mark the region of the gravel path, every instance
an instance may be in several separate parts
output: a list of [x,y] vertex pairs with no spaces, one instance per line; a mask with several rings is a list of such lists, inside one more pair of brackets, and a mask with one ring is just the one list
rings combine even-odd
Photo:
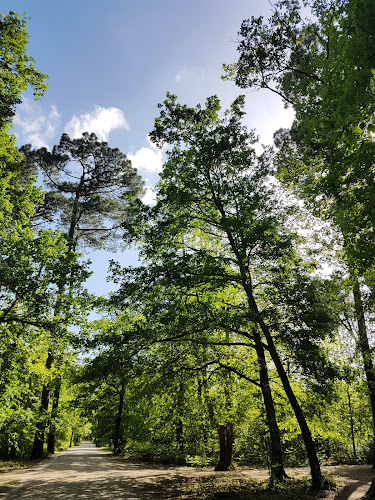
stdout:
[[[268,475],[267,470],[254,469],[238,467],[233,471],[215,473],[211,470],[200,470],[184,467],[155,467],[129,463],[115,458],[101,449],[86,441],[79,446],[62,452],[32,468],[25,471],[20,470],[12,473],[4,473],[2,482],[0,477],[0,499],[13,500],[76,500],[94,500],[99,499],[118,500],[175,499],[180,497],[178,490],[181,481],[191,481],[195,478],[209,482],[229,478],[245,482],[250,479],[266,480]],[[332,467],[323,467],[324,474],[333,474],[341,487],[338,491],[329,493],[326,500],[357,500],[366,492],[374,474],[370,466],[336,466]],[[286,470],[294,478],[310,475],[306,467]]]

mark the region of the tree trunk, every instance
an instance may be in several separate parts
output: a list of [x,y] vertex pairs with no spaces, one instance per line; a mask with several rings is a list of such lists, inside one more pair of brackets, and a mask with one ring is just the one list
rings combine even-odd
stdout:
[[375,477],[372,481],[372,482],[369,489],[365,495],[366,496],[362,497],[362,500],[375,500]]
[[229,423],[225,425],[227,426],[221,425],[218,426],[219,446],[219,461],[217,465],[214,470],[217,471],[226,471],[234,468],[232,464],[233,446],[233,423]]
[[[324,488],[325,482],[321,472],[320,464],[318,459],[314,442],[303,412],[293,391],[287,375],[278,353],[271,334],[259,311],[256,301],[253,294],[251,275],[250,271],[244,262],[232,232],[226,227],[227,236],[231,247],[236,256],[240,271],[242,286],[246,294],[249,308],[261,330],[266,340],[268,350],[274,363],[286,394],[289,400],[299,425],[304,442],[309,462],[312,479],[312,488],[316,490],[320,490]],[[218,199],[217,205],[222,217],[226,216],[225,210]]]
[[350,428],[352,441],[353,453],[354,458],[356,458],[356,449],[355,440],[354,425],[353,412],[351,402],[351,398],[348,386],[347,388],[348,404],[348,405],[350,421]]
[[52,454],[54,454],[55,448],[55,431],[56,427],[55,420],[57,416],[58,409],[61,385],[61,377],[57,377],[56,385],[53,396],[53,401],[51,415],[50,429],[49,432],[47,446],[47,451]]
[[356,317],[358,328],[358,346],[362,356],[366,378],[370,401],[372,415],[373,435],[372,460],[373,465],[375,465],[375,377],[374,368],[371,351],[369,344],[366,324],[360,286],[357,277],[352,276],[354,281],[353,290],[354,302]]
[[[37,423],[35,435],[30,459],[41,459],[43,456],[43,451],[45,432],[47,422],[46,422],[48,411],[50,395],[50,388],[49,384],[45,384],[42,389],[41,404],[40,409],[41,415]],[[47,357],[46,364],[46,368],[49,370],[51,367],[54,359],[53,354],[49,352]]]
[[321,472],[320,464],[318,459],[315,445],[303,411],[299,404],[297,399],[291,386],[273,340],[271,333],[258,312],[258,322],[265,336],[270,354],[276,368],[286,394],[292,407],[300,428],[309,462],[312,480],[312,488],[315,490],[321,490],[324,486],[324,479]]
[[[205,424],[204,425],[203,411],[203,407],[202,386],[203,384],[199,376],[197,378],[197,385],[198,405],[200,414],[199,419],[200,425],[201,425],[204,447],[203,454],[205,458],[206,456],[206,452],[208,448],[208,436]],[[206,373],[204,373],[204,377],[206,377]]]
[[177,421],[176,428],[176,439],[178,446],[179,451],[182,453],[184,449],[183,434],[183,423],[180,417]]
[[270,467],[271,471],[270,478],[270,483],[271,487],[275,483],[284,481],[288,477],[284,469],[280,432],[278,427],[273,399],[269,382],[268,372],[264,349],[259,336],[257,332],[255,332],[255,346],[259,368],[260,385],[266,412],[266,418],[270,436]]
[[113,442],[114,450],[114,454],[118,454],[121,452],[120,445],[121,425],[123,409],[124,404],[125,384],[123,383],[122,382],[119,398],[118,410],[115,422],[114,435]]

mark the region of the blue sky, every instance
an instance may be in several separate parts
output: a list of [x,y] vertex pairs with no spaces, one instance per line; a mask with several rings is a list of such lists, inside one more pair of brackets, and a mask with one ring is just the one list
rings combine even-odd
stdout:
[[[260,15],[271,16],[271,4],[266,0],[8,0],[1,0],[1,12],[5,14],[11,10],[28,16],[29,47],[27,52],[35,58],[37,69],[49,75],[49,87],[42,101],[35,103],[27,93],[23,104],[18,108],[14,123],[14,131],[19,145],[30,142],[36,147],[44,145],[50,148],[58,142],[62,133],[67,132],[74,137],[86,130],[96,132],[98,137],[129,155],[148,186],[152,187],[155,183],[162,164],[162,154],[148,142],[147,135],[153,128],[153,120],[158,115],[157,104],[164,100],[167,91],[177,94],[180,102],[192,105],[205,101],[206,97],[217,94],[226,108],[241,91],[232,84],[221,80],[221,64],[236,61],[236,38],[242,19]],[[289,124],[292,116],[291,111],[285,111],[279,98],[266,92],[246,94],[246,123],[249,127],[256,128],[263,143],[271,143],[273,131]],[[108,257],[113,257],[125,265],[136,263],[136,252],[115,253],[114,257],[104,252],[96,252],[89,257],[93,260],[94,275],[89,282],[90,289],[105,294],[112,286],[105,282]],[[149,189],[148,200],[153,195]]]

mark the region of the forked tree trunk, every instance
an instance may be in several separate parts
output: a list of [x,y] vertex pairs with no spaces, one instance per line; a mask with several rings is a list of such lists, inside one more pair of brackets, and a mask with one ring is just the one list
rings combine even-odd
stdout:
[[[314,442],[302,409],[299,404],[291,386],[289,380],[274,343],[272,335],[268,327],[264,321],[259,311],[257,303],[254,296],[250,271],[244,262],[233,234],[230,229],[226,228],[227,236],[231,247],[237,259],[241,276],[242,287],[246,293],[249,309],[260,328],[266,340],[269,353],[276,367],[277,371],[285,392],[289,400],[299,425],[304,442],[309,462],[312,480],[312,488],[316,490],[324,489],[325,481],[322,475],[320,466]],[[226,217],[225,210],[218,199],[217,206],[222,216]]]
[[297,400],[278,353],[272,337],[267,326],[260,317],[259,323],[267,341],[268,348],[272,359],[276,367],[277,371],[285,392],[291,405],[300,428],[308,459],[312,478],[312,489],[316,490],[320,490],[324,488],[325,481],[322,475],[319,461],[314,441],[312,436],[303,411]]
[[214,470],[217,471],[225,471],[233,469],[232,461],[233,451],[233,423],[227,423],[226,426],[222,425],[218,425],[219,448],[220,452],[219,461],[217,465]]
[[290,382],[280,358],[273,340],[272,334],[260,314],[254,297],[252,293],[251,284],[247,283],[244,287],[248,298],[249,307],[254,315],[259,326],[266,340],[269,353],[274,363],[285,392],[291,405],[299,425],[304,442],[310,468],[312,480],[312,489],[317,490],[323,489],[325,485],[325,481],[322,475],[315,445],[303,411],[299,404],[292,388]]
[[266,416],[267,424],[270,435],[270,467],[271,471],[270,478],[270,483],[271,487],[275,483],[282,482],[288,477],[285,471],[284,467],[280,433],[276,418],[275,408],[270,386],[266,359],[264,349],[260,338],[257,332],[254,333],[255,341],[255,346],[259,368],[259,373],[260,385],[266,412]]

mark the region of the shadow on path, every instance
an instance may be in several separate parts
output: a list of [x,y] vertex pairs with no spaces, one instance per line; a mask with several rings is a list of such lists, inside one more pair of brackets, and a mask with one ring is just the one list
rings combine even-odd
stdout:
[[374,475],[374,470],[369,466],[333,466],[329,467],[323,467],[323,473],[333,474],[338,484],[345,483],[345,486],[335,493],[330,499],[335,500],[358,500],[362,498],[369,488]]
[[[241,483],[251,480],[267,480],[267,470],[240,468],[228,473],[215,473],[211,470],[199,470],[182,468],[139,465],[122,461],[116,458],[88,442],[83,442],[80,446],[65,451],[26,471],[19,471],[16,477],[21,480],[17,488],[13,487],[5,498],[9,500],[66,500],[70,499],[91,500],[97,499],[118,500],[177,499],[183,492],[178,489],[187,485],[194,478],[207,483],[229,476],[231,480],[235,479]],[[328,493],[327,500],[359,500],[366,492],[375,473],[370,466],[332,466],[323,468],[324,475],[333,475],[338,483],[345,485],[340,491]],[[286,470],[291,477],[299,478],[309,476],[308,468],[296,468]]]
[[137,500],[151,498],[158,498],[157,489],[153,491],[153,484],[158,482],[158,475],[164,476],[162,471],[155,471],[151,479],[147,473],[147,481],[144,480],[145,471],[135,466],[131,467],[118,461],[113,461],[107,453],[88,442],[83,442],[79,447],[68,450],[54,457],[50,460],[24,473],[21,483],[17,488],[11,490],[5,499],[10,500],[74,499],[78,498],[83,500],[106,499],[120,499]]

